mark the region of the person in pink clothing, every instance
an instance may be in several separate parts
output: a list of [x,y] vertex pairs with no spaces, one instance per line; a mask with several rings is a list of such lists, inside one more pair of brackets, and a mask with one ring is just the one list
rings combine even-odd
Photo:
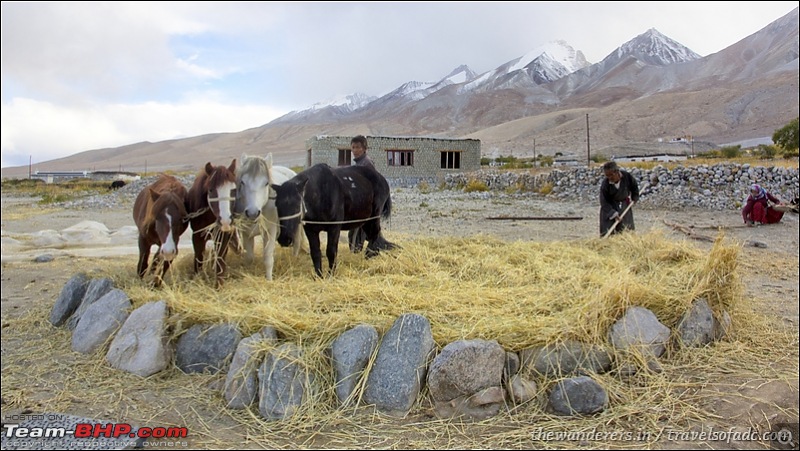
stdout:
[[772,208],[770,203],[775,204],[781,204],[780,200],[768,192],[758,184],[751,185],[751,191],[742,210],[742,216],[744,221],[748,226],[752,226],[757,223],[762,224],[770,224],[779,222],[782,219],[784,212]]

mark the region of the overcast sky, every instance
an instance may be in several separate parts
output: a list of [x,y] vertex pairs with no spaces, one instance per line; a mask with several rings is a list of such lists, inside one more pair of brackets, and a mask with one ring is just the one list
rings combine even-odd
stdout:
[[385,94],[407,81],[437,81],[463,63],[479,74],[490,70],[552,40],[563,40],[595,64],[624,43],[652,27],[703,56],[715,53],[758,31],[797,7],[798,2],[442,2],[321,2],[226,2],[136,3],[2,2],[2,168],[46,161],[87,150],[222,132],[236,132],[262,125],[290,111],[308,108],[314,103],[357,92],[373,95]]

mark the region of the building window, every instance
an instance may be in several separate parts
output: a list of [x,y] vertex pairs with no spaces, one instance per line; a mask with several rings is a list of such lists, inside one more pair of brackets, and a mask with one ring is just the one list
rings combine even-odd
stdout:
[[386,151],[387,155],[387,166],[413,166],[414,158],[414,150],[402,150],[392,149]]
[[461,152],[453,151],[442,151],[441,154],[441,169],[460,169],[460,156]]
[[339,148],[338,151],[338,166],[350,166],[352,159],[352,152],[350,148]]

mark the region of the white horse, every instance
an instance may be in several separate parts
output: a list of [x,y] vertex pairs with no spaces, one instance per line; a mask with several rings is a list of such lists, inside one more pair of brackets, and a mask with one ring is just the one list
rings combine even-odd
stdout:
[[[275,245],[280,225],[275,200],[276,192],[271,188],[272,184],[279,185],[295,176],[295,172],[288,167],[272,165],[272,153],[265,157],[242,155],[239,166],[236,171],[237,189],[236,201],[234,211],[243,219],[238,227],[240,231],[245,254],[246,261],[252,262],[254,258],[254,239],[257,234],[261,236],[264,248],[263,255],[267,280],[272,280]],[[299,245],[294,245],[293,254],[297,255],[299,251]]]

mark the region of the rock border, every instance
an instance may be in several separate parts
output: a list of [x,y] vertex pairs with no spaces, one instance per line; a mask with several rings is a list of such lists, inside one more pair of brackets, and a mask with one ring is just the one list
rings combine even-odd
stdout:
[[[609,407],[608,393],[592,376],[612,371],[625,378],[642,371],[661,372],[659,361],[668,347],[703,347],[728,336],[732,325],[727,310],[716,316],[705,299],[695,299],[673,330],[662,324],[651,310],[633,305],[609,327],[607,347],[572,340],[513,352],[505,350],[494,340],[456,340],[437,351],[428,318],[414,313],[401,314],[381,338],[373,325],[360,324],[339,334],[328,351],[336,383],[334,390],[341,406],[351,405],[358,386],[363,386],[362,403],[391,416],[406,417],[426,385],[436,417],[482,420],[498,414],[504,405],[518,405],[536,400],[539,394],[534,377],[552,379],[543,409],[558,415],[594,415]],[[173,363],[184,372],[226,373],[225,381],[220,391],[228,409],[249,409],[256,403],[262,418],[272,421],[290,418],[317,390],[318,377],[298,363],[303,351],[294,343],[280,341],[275,327],[269,326],[245,339],[233,324],[195,324],[171,344],[167,328],[168,308],[164,300],[146,303],[130,312],[129,297],[106,279],[90,279],[81,272],[65,283],[48,317],[52,325],[73,330],[73,350],[87,354],[103,349],[109,366],[146,378],[167,368]],[[256,352],[260,344],[272,345],[271,352]],[[107,350],[102,347],[111,339]]]

